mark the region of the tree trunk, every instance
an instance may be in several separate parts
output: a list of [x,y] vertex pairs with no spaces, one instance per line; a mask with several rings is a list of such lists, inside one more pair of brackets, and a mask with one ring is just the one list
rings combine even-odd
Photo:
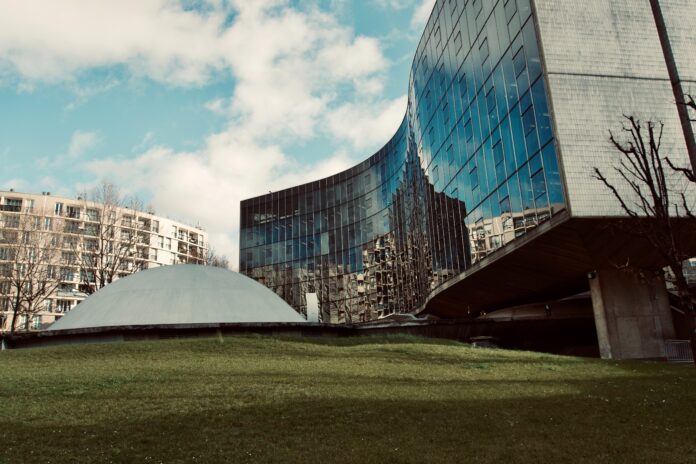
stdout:
[[19,310],[20,304],[20,293],[18,292],[15,298],[15,303],[13,308],[13,312],[10,330],[10,335],[14,334],[16,321]]

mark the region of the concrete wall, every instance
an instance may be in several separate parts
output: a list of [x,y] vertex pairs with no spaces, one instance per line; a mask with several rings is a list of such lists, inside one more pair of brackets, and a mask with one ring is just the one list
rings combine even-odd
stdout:
[[[612,171],[620,156],[608,141],[609,129],[620,133],[623,114],[633,115],[643,120],[664,121],[663,153],[682,165],[688,165],[688,158],[668,73],[649,0],[535,0],[535,10],[548,80],[552,110],[571,214],[577,217],[606,216],[623,216],[620,205],[592,174],[592,168],[596,166],[619,188],[621,194],[630,198],[631,194]],[[681,190],[686,184],[680,176],[675,175],[672,180],[675,187]],[[675,3],[696,3],[689,0],[671,0]]]
[[664,340],[676,337],[671,315],[668,297],[663,278],[654,276],[640,276],[633,272],[612,269],[598,271],[590,281],[590,286],[598,341],[601,357],[607,359],[628,359],[661,358],[666,357]]

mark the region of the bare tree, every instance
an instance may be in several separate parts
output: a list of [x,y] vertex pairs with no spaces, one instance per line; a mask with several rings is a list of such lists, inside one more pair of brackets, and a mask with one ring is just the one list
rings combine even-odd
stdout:
[[632,195],[623,196],[615,184],[608,180],[598,167],[594,167],[594,176],[610,190],[628,216],[635,220],[626,228],[626,232],[636,235],[646,240],[654,251],[660,256],[674,276],[674,285],[683,308],[691,312],[696,311],[696,296],[689,287],[683,271],[683,261],[691,257],[678,233],[675,216],[694,220],[691,208],[683,192],[673,192],[665,172],[665,162],[671,165],[670,161],[660,154],[664,124],[648,121],[644,127],[640,121],[631,116],[625,116],[626,122],[622,128],[623,138],[619,139],[610,131],[610,142],[620,154],[619,163],[614,169],[624,187],[628,187]]
[[210,266],[222,268],[229,269],[229,260],[227,256],[218,254],[215,249],[211,247],[208,249],[207,254],[206,264]]
[[90,294],[114,281],[121,274],[136,271],[137,245],[149,241],[149,227],[138,222],[137,213],[142,211],[142,203],[137,197],[131,198],[124,196],[116,185],[103,180],[95,189],[80,195],[84,202],[84,229],[79,231],[80,239],[72,242],[71,247],[80,271],[81,289]]
[[26,316],[23,329],[28,330],[31,318],[40,311],[44,300],[54,292],[60,284],[57,273],[60,256],[56,241],[58,236],[49,229],[43,227],[42,217],[33,215],[28,212],[20,212],[16,214],[4,214],[4,227],[3,244],[0,268],[0,274],[11,297],[10,307],[11,311],[10,334],[14,333],[17,328],[17,321],[20,316]]

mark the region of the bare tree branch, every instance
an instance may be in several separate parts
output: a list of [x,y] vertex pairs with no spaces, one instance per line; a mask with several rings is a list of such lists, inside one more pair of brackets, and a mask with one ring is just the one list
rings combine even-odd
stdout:
[[16,213],[3,213],[3,226],[4,230],[2,253],[0,267],[0,277],[7,292],[3,292],[11,295],[11,319],[9,327],[10,335],[19,328],[17,323],[20,316],[24,316],[24,327],[20,328],[27,330],[32,317],[43,309],[41,303],[56,290],[60,283],[57,276],[60,255],[58,249],[55,245],[56,235],[42,226],[42,218],[27,211],[21,211]]
[[80,271],[81,289],[89,294],[111,283],[121,274],[127,274],[136,271],[137,246],[143,239],[141,234],[143,227],[138,221],[137,213],[143,210],[142,202],[137,198],[126,198],[114,184],[104,181],[90,192],[84,192],[81,196],[84,203],[85,227],[75,245],[72,249]]
[[230,265],[229,260],[226,255],[219,255],[213,247],[209,248],[207,253],[206,264],[210,266],[223,268],[228,269]]
[[[679,194],[679,204],[669,199],[672,194],[664,166],[665,161],[672,170],[682,173],[693,182],[696,178],[691,170],[675,166],[669,158],[660,156],[665,124],[648,121],[644,125],[632,116],[623,115],[625,119],[622,129],[623,138],[619,139],[610,130],[608,139],[620,156],[614,171],[619,180],[626,188],[621,188],[608,179],[597,166],[593,169],[595,178],[602,182],[611,192],[626,215],[634,220],[625,232],[645,239],[667,265],[675,277],[675,285],[683,307],[690,311],[696,310],[696,296],[687,284],[683,269],[683,261],[689,258],[679,239],[672,216],[676,214],[689,219],[696,220],[683,192]],[[621,193],[627,189],[632,195],[625,195]]]

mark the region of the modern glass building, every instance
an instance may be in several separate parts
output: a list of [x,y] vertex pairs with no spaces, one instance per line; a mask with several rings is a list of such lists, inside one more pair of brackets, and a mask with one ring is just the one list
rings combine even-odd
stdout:
[[[607,140],[608,130],[620,125],[623,113],[665,122],[674,159],[688,163],[685,136],[681,132],[668,67],[653,9],[658,0],[589,0],[580,8],[575,0],[437,0],[420,42],[410,72],[407,113],[395,135],[375,154],[349,170],[321,180],[246,200],[241,203],[240,271],[271,288],[297,310],[304,313],[306,292],[318,293],[323,322],[355,322],[375,319],[396,312],[417,312],[433,304],[458,317],[550,292],[588,289],[587,271],[605,266],[622,252],[625,242],[607,235],[606,220],[624,215],[609,193],[592,177],[593,166],[611,173],[615,155]],[[684,9],[696,12],[696,4],[677,0],[660,0],[668,30],[678,41],[678,58],[685,56],[684,37],[691,32],[680,19]],[[696,70],[682,58],[678,64],[690,77]]]
[[323,321],[364,321],[395,312],[409,312],[419,308],[433,289],[565,208],[564,197],[550,117],[536,31],[529,0],[489,1],[439,1],[419,45],[410,74],[408,111],[396,134],[382,149],[361,164],[339,174],[318,181],[244,201],[241,208],[240,271],[269,286],[296,309],[304,312],[306,292],[318,292]]

